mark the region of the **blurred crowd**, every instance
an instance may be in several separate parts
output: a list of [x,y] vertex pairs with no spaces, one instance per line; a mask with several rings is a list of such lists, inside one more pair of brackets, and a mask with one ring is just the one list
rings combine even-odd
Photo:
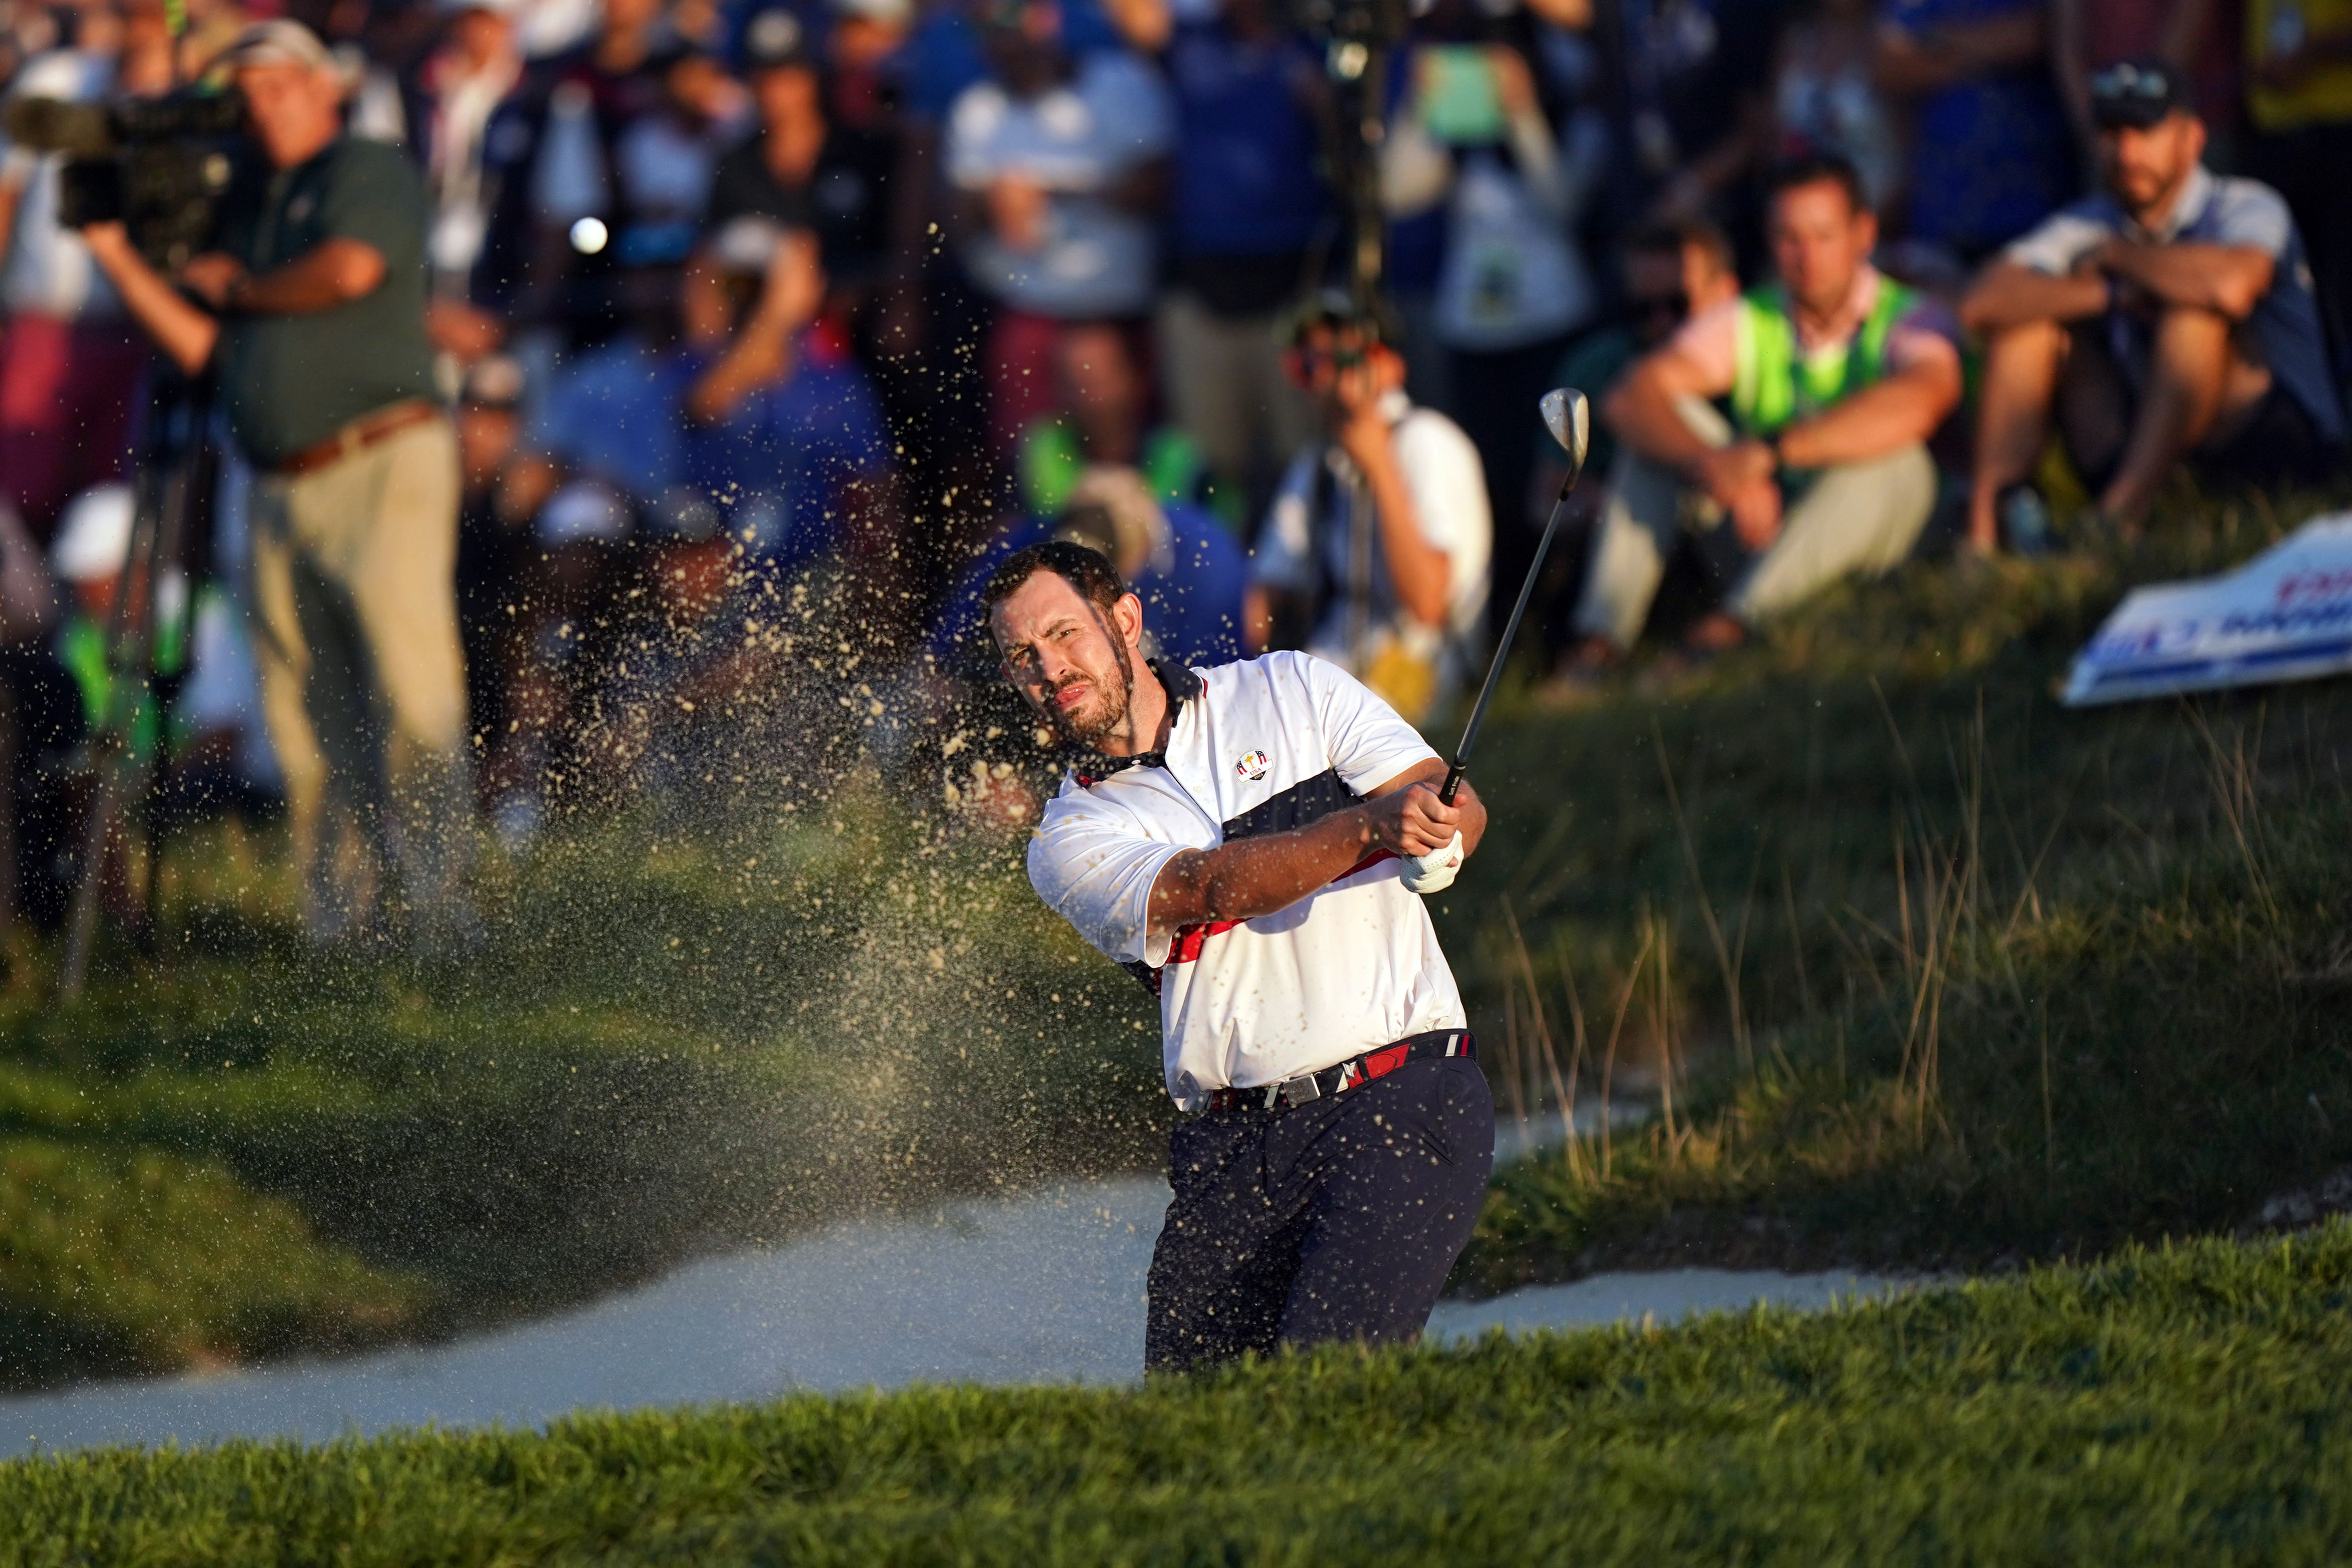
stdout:
[[[1703,659],[1832,581],[1933,549],[2043,550],[2079,526],[2134,529],[2178,470],[2208,483],[2325,484],[2342,471],[2352,329],[2352,0],[1433,0],[1387,60],[1375,172],[1387,245],[1379,296],[1349,290],[1348,212],[1330,178],[1343,124],[1332,50],[1279,0],[0,0],[0,81],[9,98],[119,102],[203,80],[260,21],[299,22],[331,51],[345,135],[400,149],[423,186],[424,321],[436,396],[454,410],[460,479],[455,580],[473,802],[509,843],[526,842],[565,794],[725,790],[756,729],[783,775],[845,745],[984,795],[1025,729],[997,697],[971,609],[990,565],[1042,537],[1096,544],[1142,593],[1158,651],[1195,664],[1301,645],[1347,664],[1417,720],[1471,679],[1531,559],[1562,470],[1534,407],[1550,385],[1585,387],[1601,416],[1565,538],[1540,580],[1528,652],[1547,695],[1567,702],[1607,681],[1645,635]],[[0,142],[0,628],[26,906],[57,918],[93,728],[110,711],[106,627],[124,582],[153,354],[110,272],[58,218],[59,155]],[[283,786],[257,676],[249,539],[257,457],[230,439],[209,468],[195,558],[157,591],[168,700],[131,737],[164,759],[168,810],[263,810]]]

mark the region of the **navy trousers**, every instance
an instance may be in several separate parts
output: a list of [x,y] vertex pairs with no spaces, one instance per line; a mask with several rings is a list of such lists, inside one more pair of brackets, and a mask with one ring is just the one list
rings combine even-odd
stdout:
[[1343,1339],[1376,1344],[1409,1342],[1419,1334],[1456,1257],[1469,1239],[1493,1164],[1495,1121],[1489,1087],[1475,1059],[1414,1061],[1357,1089],[1286,1110],[1240,1109],[1186,1119],[1171,1134],[1171,1202],[1149,1276],[1148,1372],[1204,1369],[1244,1354]]

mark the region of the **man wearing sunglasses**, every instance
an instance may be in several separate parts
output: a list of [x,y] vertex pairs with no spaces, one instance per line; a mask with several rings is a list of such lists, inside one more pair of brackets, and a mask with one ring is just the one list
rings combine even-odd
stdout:
[[1964,323],[1987,340],[1969,537],[1988,551],[2040,504],[2025,485],[2055,417],[2072,461],[2095,491],[2100,514],[2117,528],[2137,528],[2169,471],[2186,460],[2206,476],[2270,486],[2323,481],[2341,465],[2347,426],[2330,375],[2304,245],[2284,201],[2267,185],[2210,174],[2200,163],[2207,135],[2174,68],[2155,61],[2108,67],[2090,84],[2105,191],[2068,206],[2010,246],[1978,278],[1961,306]]

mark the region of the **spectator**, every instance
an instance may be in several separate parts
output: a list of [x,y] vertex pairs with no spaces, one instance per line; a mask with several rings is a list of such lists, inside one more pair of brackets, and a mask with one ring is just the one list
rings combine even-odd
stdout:
[[[38,538],[47,538],[70,495],[120,476],[128,462],[134,402],[148,357],[112,287],[94,264],[83,239],[58,223],[58,178],[64,155],[8,147],[0,155],[0,494]],[[120,61],[94,19],[85,23],[90,47],[48,53],[27,65],[10,89],[10,99],[52,98],[79,103],[158,92],[169,84],[170,56],[161,16],[142,8],[131,14]]]
[[1962,308],[1967,325],[1988,337],[1969,536],[1979,549],[1992,549],[2006,510],[2040,506],[2021,486],[2042,448],[2053,409],[2076,468],[2095,489],[2100,515],[2117,527],[2137,528],[2167,476],[2184,460],[2208,474],[2264,484],[2321,480],[2340,463],[2347,424],[2328,371],[2310,277],[2294,220],[2275,191],[2251,181],[2214,177],[2201,166],[2205,131],[2171,68],[2154,61],[2112,67],[2093,82],[2105,192],[2073,204],[2010,247],[1975,283]]
[[1099,51],[1074,59],[1063,42],[1061,11],[1054,0],[992,0],[981,17],[994,78],[968,88],[957,99],[947,128],[945,162],[950,182],[961,194],[967,266],[999,308],[989,345],[992,409],[1000,450],[1009,451],[1031,420],[1054,412],[1053,390],[1066,383],[1076,389],[1072,412],[1094,453],[1107,462],[1132,461],[1141,434],[1146,388],[1139,363],[1138,326],[1151,308],[1156,279],[1155,223],[1172,129],[1165,89],[1149,67],[1126,51]]
[[[1879,229],[1850,162],[1815,156],[1783,166],[1769,182],[1769,236],[1780,280],[1696,317],[1631,370],[1603,403],[1603,416],[1628,452],[1613,476],[1576,622],[1585,639],[1572,668],[1587,678],[1618,660],[1639,637],[1670,553],[1687,534],[1703,541],[1731,584],[1721,608],[1698,622],[1685,645],[1701,657],[1738,645],[1757,627],[1852,571],[1891,569],[1909,552],[1934,506],[1937,471],[1923,444],[1959,402],[1958,351],[1931,307],[1870,265]],[[1728,420],[1709,400],[1729,396]]]
[[2307,246],[2317,300],[2335,351],[2339,387],[2352,380],[2352,201],[2346,200],[2346,171],[2352,166],[2352,7],[2338,0],[2249,0],[2246,30],[2252,66],[2245,103],[2255,132],[2248,148],[2248,172],[2269,183],[2286,200]]
[[1318,403],[1327,434],[1297,455],[1286,476],[1258,542],[1245,628],[1254,649],[1293,640],[1354,674],[1413,723],[1429,718],[1458,685],[1475,649],[1487,595],[1493,522],[1476,450],[1457,425],[1438,412],[1414,406],[1403,392],[1404,368],[1385,324],[1342,296],[1326,295],[1300,314],[1291,353],[1292,376]]
[[[1598,306],[1596,290],[1575,239],[1588,188],[1598,172],[1601,131],[1597,119],[1573,112],[1573,84],[1538,75],[1542,63],[1524,32],[1497,41],[1424,43],[1408,57],[1412,88],[1382,152],[1384,201],[1400,214],[1442,199],[1447,231],[1434,299],[1433,334],[1447,354],[1448,408],[1477,446],[1491,493],[1503,497],[1512,517],[1527,489],[1541,427],[1529,416],[1569,340]],[[1513,526],[1496,539],[1496,567],[1507,580],[1522,577],[1533,553],[1534,535]],[[1487,38],[1491,31],[1468,7],[1449,2],[1432,16],[1437,37]]]
[[1887,0],[1876,65],[1878,84],[1907,114],[1911,133],[1904,229],[1912,243],[1938,248],[1961,264],[1971,265],[2047,214],[2075,190],[2074,159],[2061,106],[2049,76],[2047,0]]
[[[526,425],[525,452],[553,465],[564,480],[585,480],[604,487],[631,510],[652,517],[664,507],[684,504],[683,433],[678,412],[692,370],[679,341],[678,309],[671,277],[657,269],[632,274],[621,280],[619,301],[627,307],[621,329],[600,344],[560,361]],[[552,474],[540,481],[552,488]]]
[[869,580],[888,573],[892,512],[887,470],[890,444],[877,398],[837,334],[812,325],[826,292],[817,235],[805,229],[784,230],[760,217],[735,218],[709,252],[717,287],[696,290],[687,327],[698,368],[684,394],[688,480],[715,507],[726,536],[746,557],[782,576],[863,542]]
[[820,69],[798,17],[789,11],[773,8],[755,15],[745,32],[744,50],[758,120],[756,133],[720,159],[712,185],[706,226],[712,233],[746,215],[815,234],[824,270],[835,288],[864,287],[875,279],[885,260],[890,236],[889,183],[898,155],[896,139],[886,131],[835,124],[827,114]]
[[235,191],[224,217],[224,249],[191,260],[175,285],[147,267],[119,224],[93,225],[85,237],[132,312],[185,371],[215,364],[232,432],[259,473],[249,549],[268,723],[287,782],[308,929],[322,940],[370,929],[388,915],[395,866],[408,909],[429,940],[464,930],[465,695],[453,591],[458,475],[454,433],[432,393],[431,350],[424,333],[425,198],[415,171],[397,151],[342,135],[340,79],[322,44],[300,25],[278,20],[249,27],[229,55],[255,139],[276,174]]
[[1307,285],[1318,241],[1328,243],[1334,208],[1316,168],[1324,79],[1321,63],[1303,40],[1285,29],[1276,0],[1219,0],[1208,15],[1176,25],[1162,57],[1176,110],[1170,214],[1171,277],[1157,312],[1161,382],[1169,415],[1198,442],[1221,502],[1238,520],[1259,515],[1284,464],[1312,435],[1312,410],[1282,372],[1278,321]]

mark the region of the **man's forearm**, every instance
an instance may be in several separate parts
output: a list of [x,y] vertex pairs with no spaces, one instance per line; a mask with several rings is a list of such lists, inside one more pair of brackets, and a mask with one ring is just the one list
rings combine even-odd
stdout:
[[2070,322],[2099,315],[2106,308],[2108,298],[2105,278],[2093,273],[2053,276],[2011,262],[1999,262],[1979,281],[1961,302],[1960,314],[1963,325],[1973,332],[1990,332],[2041,321]]
[[1160,871],[1150,894],[1150,924],[1154,932],[1171,933],[1185,926],[1213,921],[1242,921],[1276,913],[1331,883],[1379,848],[1370,812],[1360,805],[1332,813],[1304,828],[1240,841],[1208,850],[1187,850],[1171,858]]
[[1782,461],[1795,468],[1815,468],[1874,460],[1927,439],[1959,399],[1959,376],[1956,368],[1904,371],[1875,383],[1814,417],[1792,424],[1781,433],[1779,443]]
[[231,288],[227,301],[239,312],[249,314],[310,314],[331,309],[365,296],[383,282],[385,269],[383,256],[373,247],[353,240],[334,238],[271,271],[241,278]]
[[1390,442],[1381,444],[1370,462],[1363,464],[1396,601],[1406,612],[1426,626],[1444,625],[1451,584],[1451,558],[1429,543],[1421,531],[1417,507]]
[[2108,269],[2171,305],[2216,311],[2237,319],[2249,315],[2268,287],[2274,268],[2268,255],[2252,247],[2193,244],[2147,245],[2123,244],[2107,246],[2104,257]]
[[1643,365],[1638,364],[1603,400],[1604,417],[1618,439],[1649,460],[1673,468],[1687,476],[1696,476],[1714,449],[1681,415],[1673,389],[1665,386]]

